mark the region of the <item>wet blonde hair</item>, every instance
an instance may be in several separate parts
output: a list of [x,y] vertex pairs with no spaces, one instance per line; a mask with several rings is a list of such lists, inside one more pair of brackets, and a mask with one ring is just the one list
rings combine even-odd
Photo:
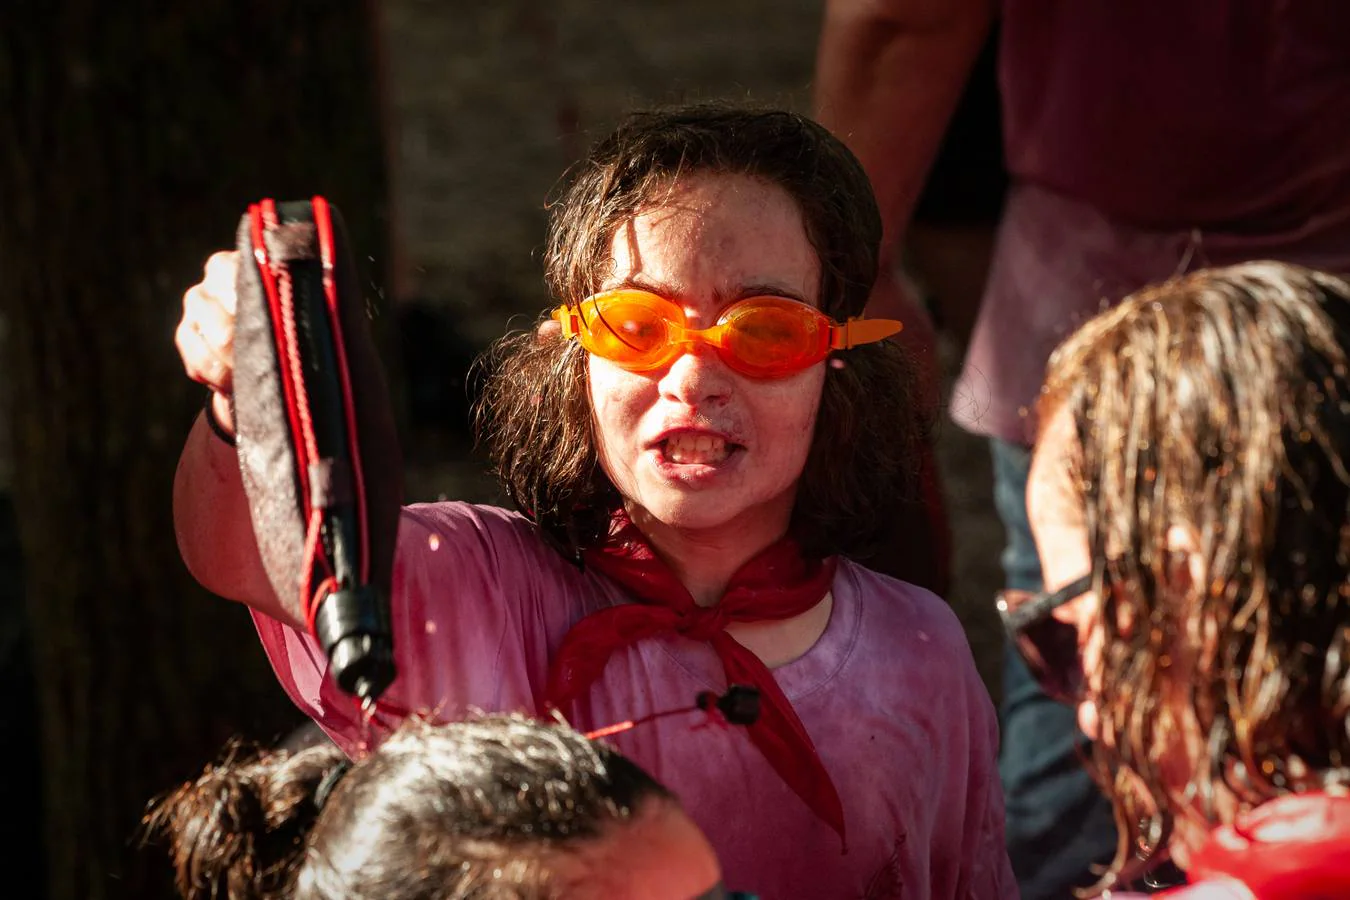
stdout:
[[[1101,739],[1093,744],[1094,768],[1114,806],[1121,840],[1104,888],[1139,849],[1165,845],[1175,816],[1194,801],[1163,781],[1156,750],[1177,715],[1192,717],[1207,746],[1206,756],[1190,760],[1195,790],[1212,819],[1215,788],[1226,788],[1243,804],[1350,781],[1350,475],[1345,464],[1350,447],[1350,283],[1293,265],[1261,262],[1197,272],[1138,292],[1088,322],[1059,347],[1050,360],[1040,419],[1067,409],[1079,442],[1070,474],[1083,500],[1105,635],[1100,697]],[[1181,524],[1194,530],[1206,579],[1179,596],[1178,559],[1168,552],[1168,527]],[[1195,677],[1180,685],[1171,676],[1171,655],[1186,636],[1201,635]],[[1182,710],[1167,705],[1164,698],[1184,697]]]

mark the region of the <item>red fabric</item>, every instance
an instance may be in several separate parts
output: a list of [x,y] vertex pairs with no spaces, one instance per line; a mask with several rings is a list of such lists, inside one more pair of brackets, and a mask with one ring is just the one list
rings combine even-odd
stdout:
[[1290,795],[1268,802],[1238,818],[1236,822],[1215,829],[1191,860],[1187,875],[1193,882],[1235,880],[1243,884],[1257,900],[1316,900],[1350,897],[1350,796],[1314,793]]
[[752,685],[761,693],[761,714],[748,731],[751,740],[792,790],[843,839],[845,830],[841,799],[807,732],[766,665],[724,631],[727,623],[787,619],[805,612],[817,604],[831,587],[836,559],[806,560],[795,543],[786,537],[751,559],[734,575],[719,605],[709,608],[700,607],[670,568],[655,555],[641,531],[625,518],[603,547],[585,552],[585,563],[625,587],[638,600],[590,614],[570,629],[552,662],[546,701],[560,709],[573,701],[598,678],[613,652],[648,637],[672,633],[709,643],[722,661],[728,682]]
[[[1350,54],[1346,53],[1345,3],[1323,0],[1310,2],[1222,0],[1201,3],[1003,0],[999,54],[1001,109],[1007,165],[1015,180],[1036,184],[1090,205],[1124,223],[1162,231],[1200,229],[1252,235],[1288,232],[1330,217],[1343,223],[1350,203]],[[985,376],[995,380],[1000,371],[986,369]]]

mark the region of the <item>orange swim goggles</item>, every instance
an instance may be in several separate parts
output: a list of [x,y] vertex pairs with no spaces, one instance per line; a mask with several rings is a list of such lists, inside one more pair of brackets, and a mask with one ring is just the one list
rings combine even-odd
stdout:
[[830,352],[882,340],[902,330],[900,321],[880,319],[851,319],[845,324],[836,323],[821,311],[802,302],[778,296],[751,297],[731,304],[712,327],[690,330],[682,307],[663,297],[643,290],[621,289],[592,295],[576,306],[559,306],[551,316],[560,323],[564,339],[577,338],[585,349],[632,372],[644,373],[665,367],[697,342],[712,346],[728,367],[748,377],[767,379],[790,376],[824,360]]

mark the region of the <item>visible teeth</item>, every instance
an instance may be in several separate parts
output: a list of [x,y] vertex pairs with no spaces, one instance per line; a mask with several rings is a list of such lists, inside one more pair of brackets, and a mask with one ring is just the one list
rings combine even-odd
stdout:
[[721,436],[681,434],[670,437],[665,444],[665,455],[669,460],[678,464],[716,464],[726,459],[728,452],[726,441]]

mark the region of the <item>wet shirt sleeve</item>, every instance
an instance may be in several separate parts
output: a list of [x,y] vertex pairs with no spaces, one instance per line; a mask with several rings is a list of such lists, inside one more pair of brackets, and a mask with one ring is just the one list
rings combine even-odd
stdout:
[[438,720],[456,719],[471,711],[532,710],[548,664],[545,642],[534,636],[542,621],[535,608],[540,592],[537,582],[547,563],[531,525],[503,510],[460,503],[440,503],[406,507],[401,514],[390,605],[397,675],[370,718],[327,677],[327,658],[313,637],[256,612],[254,618],[263,646],[278,678],[290,698],[350,754],[383,736],[409,714],[425,715]]

